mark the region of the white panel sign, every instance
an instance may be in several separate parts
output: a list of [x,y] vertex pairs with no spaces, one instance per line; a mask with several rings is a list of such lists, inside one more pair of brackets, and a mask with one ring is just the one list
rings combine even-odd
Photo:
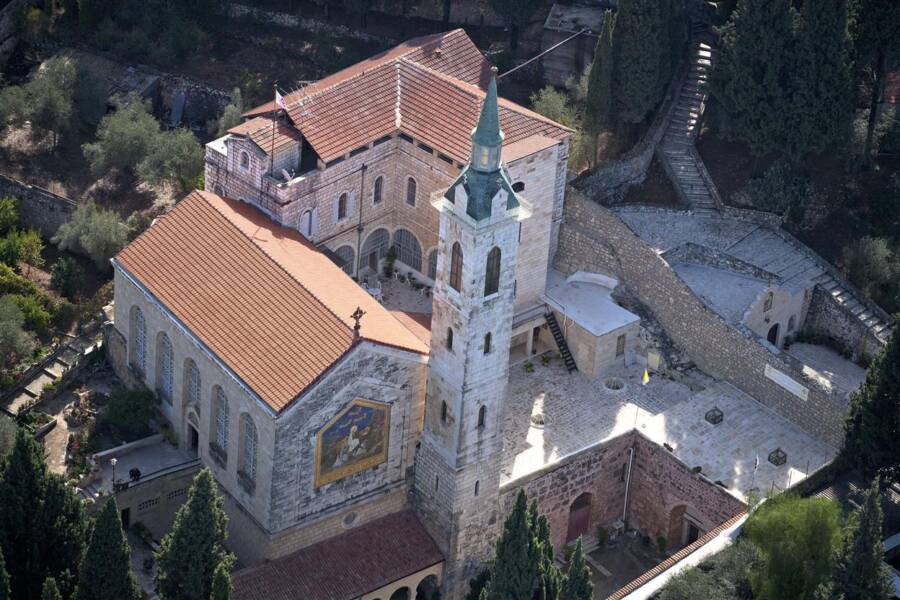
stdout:
[[770,365],[766,363],[765,370],[765,376],[794,395],[800,398],[804,401],[808,399],[809,391],[806,387],[784,373],[774,368]]

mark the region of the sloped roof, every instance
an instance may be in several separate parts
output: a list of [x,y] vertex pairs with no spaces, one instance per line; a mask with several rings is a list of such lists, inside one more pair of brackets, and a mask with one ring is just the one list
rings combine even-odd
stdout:
[[352,313],[358,305],[366,314],[361,321],[360,339],[423,354],[429,352],[426,345],[297,231],[276,225],[252,206],[197,190],[188,196],[113,259],[152,294],[218,358],[276,412],[283,410],[354,346]]
[[352,600],[441,562],[445,559],[433,540],[412,512],[404,511],[377,520],[259,566],[238,571],[233,577],[233,600]]
[[[285,97],[290,118],[322,160],[328,162],[395,131],[404,132],[461,162],[467,162],[471,145],[471,130],[475,127],[487,86],[492,74],[490,65],[462,29],[416,39],[348,68]],[[570,135],[571,130],[514,103],[500,98],[500,124],[506,136],[505,144],[511,144],[535,135],[561,140]],[[249,116],[269,113],[275,108],[272,102],[245,113]]]
[[[282,121],[266,117],[256,117],[242,123],[228,130],[228,133],[249,138],[266,154],[271,154],[273,149],[277,150],[301,142],[301,134],[289,124]],[[273,132],[273,123],[275,128]]]

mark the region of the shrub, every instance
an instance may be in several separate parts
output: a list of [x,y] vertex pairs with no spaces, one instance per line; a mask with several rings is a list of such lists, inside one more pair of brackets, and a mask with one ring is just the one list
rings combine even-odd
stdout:
[[41,293],[36,284],[29,280],[19,275],[8,265],[0,263],[0,295],[10,294],[31,295],[40,295]]
[[868,297],[890,312],[900,310],[900,257],[894,252],[885,239],[867,236],[844,248],[843,253],[844,262],[851,282],[864,291]]
[[71,299],[75,297],[79,290],[85,275],[84,269],[80,266],[76,260],[70,257],[63,257],[55,263],[51,269],[51,287],[65,297]]
[[102,177],[114,169],[130,173],[149,153],[160,134],[159,124],[149,112],[141,99],[136,95],[132,95],[125,106],[103,118],[97,130],[97,141],[83,145],[83,152],[95,176]]
[[30,354],[35,346],[33,336],[24,330],[24,315],[14,301],[7,296],[0,298],[0,368],[7,368],[13,360]]
[[218,119],[215,133],[218,137],[226,134],[228,130],[241,122],[244,109],[243,101],[240,88],[235,87],[232,91],[230,101],[224,109],[222,114]]
[[158,408],[159,401],[154,393],[144,390],[130,390],[123,388],[116,388],[111,394],[102,415],[103,424],[110,426],[123,438],[132,440],[147,436],[152,433],[151,423],[158,415]]
[[12,196],[0,197],[0,234],[4,234],[17,225],[18,221],[18,200]]
[[204,160],[203,150],[196,138],[190,130],[180,128],[173,131],[160,134],[151,146],[147,155],[142,162],[138,165],[137,172],[140,179],[152,185],[168,183],[176,187],[183,192],[188,190],[203,168]]
[[24,319],[24,324],[27,329],[39,333],[44,333],[50,325],[52,316],[39,299],[37,296],[27,296],[14,294],[7,296],[22,312]]
[[13,229],[0,239],[0,262],[13,268],[16,268],[21,257],[22,253],[22,246],[20,236],[20,231]]
[[128,228],[114,212],[101,209],[92,203],[80,205],[73,214],[71,220],[60,227],[52,240],[60,249],[86,254],[102,269],[109,269],[108,260],[126,245],[128,238]]
[[785,217],[789,220],[796,222],[802,218],[805,208],[812,198],[814,193],[814,189],[811,183],[805,178],[798,175],[787,164],[777,163],[771,167],[760,177],[750,179],[741,189],[734,193],[732,200],[737,204],[764,211],[772,212]]
[[760,562],[759,550],[749,541],[741,540],[704,561],[696,567],[688,569],[672,578],[660,593],[658,600],[694,600],[700,598],[720,600],[752,600],[753,596],[750,585],[750,573]]

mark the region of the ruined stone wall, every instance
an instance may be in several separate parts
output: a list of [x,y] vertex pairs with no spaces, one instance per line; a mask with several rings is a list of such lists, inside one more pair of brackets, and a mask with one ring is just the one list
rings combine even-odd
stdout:
[[18,208],[20,223],[27,227],[38,229],[45,238],[53,237],[60,225],[69,220],[77,205],[74,201],[39,187],[30,185],[4,176],[0,176],[0,197],[7,196],[14,196],[18,201]]
[[[655,539],[660,536],[668,539],[672,513],[686,506],[690,515],[707,531],[744,510],[744,504],[725,490],[689,468],[662,447],[655,444],[636,431],[632,431],[579,453],[549,468],[506,485],[501,491],[501,505],[503,518],[509,513],[520,488],[524,489],[530,500],[536,500],[541,513],[547,517],[551,528],[551,541],[558,552],[565,545],[569,526],[570,506],[580,496],[590,493],[590,518],[587,535],[593,536],[597,526],[607,526],[622,517],[625,504],[630,448],[634,449],[625,515],[627,526]],[[670,544],[678,544],[680,540],[673,539]]]
[[804,328],[813,333],[826,336],[839,341],[852,351],[855,357],[872,357],[883,348],[883,343],[874,336],[871,330],[844,305],[839,304],[829,293],[816,286],[813,292],[807,317]]
[[[701,369],[728,381],[810,433],[836,447],[842,444],[845,409],[840,399],[827,393],[782,359],[727,323],[703,304],[656,252],[631,231],[614,213],[570,190],[555,266],[566,275],[580,270],[612,274],[628,287],[647,307],[677,345],[684,349]],[[803,400],[766,376],[767,365],[788,375],[808,388],[808,398]]]

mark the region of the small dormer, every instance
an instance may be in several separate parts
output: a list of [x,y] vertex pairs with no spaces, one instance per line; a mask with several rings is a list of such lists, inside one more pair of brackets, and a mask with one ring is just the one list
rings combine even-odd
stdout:
[[[282,120],[268,117],[255,117],[228,130],[236,153],[231,167],[239,172],[249,170],[271,176],[276,179],[290,179],[298,172],[301,162],[302,135],[291,125]],[[261,164],[254,169],[252,163],[254,153],[261,157]]]

